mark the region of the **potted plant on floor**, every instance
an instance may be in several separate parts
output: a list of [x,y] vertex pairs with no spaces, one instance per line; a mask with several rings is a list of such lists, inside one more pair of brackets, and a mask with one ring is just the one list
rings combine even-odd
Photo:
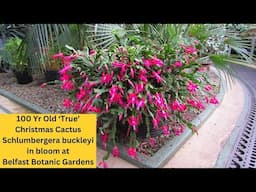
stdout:
[[17,82],[20,84],[25,84],[29,83],[33,81],[31,68],[29,64],[28,57],[26,53],[23,48],[22,43],[21,45],[22,40],[18,37],[12,37],[7,40],[4,46],[4,50],[3,59],[10,64],[10,67],[14,73],[17,79]]

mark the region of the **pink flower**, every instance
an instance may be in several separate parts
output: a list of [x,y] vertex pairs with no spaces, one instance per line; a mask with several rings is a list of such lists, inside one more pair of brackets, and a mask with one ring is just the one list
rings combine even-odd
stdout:
[[66,108],[70,108],[72,105],[72,100],[68,98],[65,98],[63,102],[63,106]]
[[161,78],[160,73],[161,75],[161,70],[157,71],[159,72],[152,71],[152,77],[154,77],[157,81],[157,83],[161,83],[163,79]]
[[66,66],[70,65],[71,61],[75,58],[74,57],[73,55],[68,55],[70,56],[65,56],[62,58],[62,62],[64,66]]
[[205,102],[208,103],[209,103],[209,99],[206,95],[205,97]]
[[110,96],[109,100],[108,100],[110,104],[115,103],[117,103],[122,106],[124,105],[122,98],[122,95],[118,92],[121,92],[123,94],[124,92],[122,88],[116,85],[112,85],[112,86],[109,91]]
[[176,99],[171,105],[171,109],[175,111],[178,110],[180,104]]
[[104,161],[102,161],[98,163],[98,167],[101,168],[108,168],[108,164]]
[[52,59],[56,59],[61,58],[65,55],[61,52],[60,52],[56,54],[51,56]]
[[107,84],[111,84],[111,83],[113,79],[113,70],[111,74],[106,74],[108,73],[104,74],[106,73],[102,73],[101,80],[101,84],[105,84],[103,83]]
[[149,68],[151,65],[151,64],[150,60],[144,60],[143,62],[145,67]]
[[170,133],[168,125],[163,125],[161,128],[165,137],[166,135],[167,137],[171,134]]
[[205,67],[201,67],[197,70],[200,72],[204,72],[205,71]]
[[127,64],[116,61],[114,61],[112,64],[113,67],[116,68],[124,68],[127,66],[125,65]]
[[103,145],[104,149],[106,149],[107,145],[108,138],[108,134],[107,133],[103,133],[102,135],[101,133],[101,141]]
[[62,75],[70,71],[72,68],[70,65],[68,65],[66,66],[59,71],[60,74]]
[[135,109],[140,110],[141,107],[142,109],[145,105],[145,99],[143,98],[141,99],[136,101],[137,108]]
[[214,104],[218,104],[219,102],[216,97],[212,97],[210,100],[210,103]]
[[43,83],[39,86],[42,88],[45,88],[47,84],[48,83]]
[[134,148],[130,147],[128,150],[128,154],[131,158],[136,159],[137,159],[136,148]]
[[186,87],[188,91],[192,94],[195,93],[196,89],[197,89],[198,85],[193,83],[192,81],[188,81],[188,83]]
[[85,89],[84,91],[82,88],[80,88],[78,93],[76,93],[76,97],[78,100],[82,100],[86,95]]
[[139,83],[135,84],[135,93],[137,94],[144,91],[144,85],[142,81],[141,83]]
[[123,113],[122,113],[118,115],[118,119],[120,122],[123,118]]
[[135,131],[138,130],[136,128],[138,124],[138,121],[136,117],[135,116],[131,116],[128,118],[128,122],[130,126],[132,126]]
[[169,114],[164,110],[159,110],[158,108],[157,112],[157,116],[161,118],[164,118],[166,121],[169,116]]
[[95,106],[91,106],[90,110],[89,111],[97,113],[101,113],[102,112],[101,108],[99,108]]
[[154,96],[154,104],[159,108],[164,108],[166,105],[164,99],[162,95],[162,93],[156,93]]
[[185,130],[185,126],[184,125],[180,125],[175,127],[174,128],[173,130],[175,135],[177,136],[181,135],[184,131]]
[[197,49],[195,47],[191,46],[188,46],[184,48],[185,52],[185,53],[190,54],[197,54]]
[[207,91],[210,91],[212,88],[212,86],[208,84],[209,85],[207,85],[203,88]]
[[61,75],[60,80],[63,81],[67,81],[71,79],[72,77],[72,75],[65,73]]
[[154,128],[158,128],[158,124],[160,120],[157,118],[153,118],[152,121]]
[[75,112],[79,112],[81,107],[81,103],[80,102],[76,102],[73,107],[73,109]]
[[146,66],[148,68],[151,66],[155,66],[155,65],[159,67],[162,67],[163,65],[163,61],[157,58],[158,57],[154,57],[150,59],[145,59],[143,62],[145,67]]
[[150,138],[149,141],[150,146],[153,147],[155,146],[156,142],[155,138]]
[[174,66],[177,67],[182,67],[182,62],[180,61],[176,61],[178,62],[175,62]]
[[130,73],[133,80],[134,78],[134,73],[135,73],[133,69],[134,68],[130,68]]
[[136,104],[137,98],[137,94],[133,93],[129,93],[127,99],[127,105],[129,106],[130,105],[134,106]]
[[199,101],[196,103],[196,107],[199,109],[204,109],[205,108],[203,104]]
[[92,56],[96,55],[96,51],[94,50],[90,50],[89,53],[90,56]]
[[115,157],[120,157],[120,153],[118,147],[116,146],[114,146],[112,151],[112,155]]
[[159,67],[162,67],[163,65],[163,61],[155,57],[154,56],[151,60],[151,62],[154,66],[155,65]]
[[71,91],[75,88],[74,85],[75,84],[71,81],[64,81],[62,85],[62,89],[64,90]]
[[148,79],[147,78],[147,74],[146,76],[147,72],[145,69],[142,69],[139,71],[138,78],[145,83],[147,83]]
[[147,94],[148,100],[151,105],[153,101],[151,93],[148,91]]

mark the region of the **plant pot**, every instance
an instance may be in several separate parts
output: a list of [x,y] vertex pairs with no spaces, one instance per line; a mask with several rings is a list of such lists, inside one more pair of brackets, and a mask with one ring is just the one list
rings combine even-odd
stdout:
[[16,71],[15,74],[17,81],[18,84],[27,84],[33,81],[33,78],[31,74],[27,71],[19,72],[21,71]]
[[57,70],[48,70],[45,72],[45,76],[46,82],[51,82],[52,81],[59,80],[60,76]]

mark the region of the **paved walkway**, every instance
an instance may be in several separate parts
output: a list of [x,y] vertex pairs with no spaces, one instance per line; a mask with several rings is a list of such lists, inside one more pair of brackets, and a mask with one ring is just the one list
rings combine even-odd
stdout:
[[33,112],[14,102],[0,95],[0,112],[1,114],[6,113],[33,113]]

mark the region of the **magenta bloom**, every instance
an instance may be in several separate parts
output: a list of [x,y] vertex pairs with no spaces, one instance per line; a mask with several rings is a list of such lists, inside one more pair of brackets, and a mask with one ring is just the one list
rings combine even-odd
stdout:
[[171,109],[175,111],[177,110],[181,112],[184,112],[187,108],[188,107],[184,104],[178,102],[180,101],[175,100],[171,105]]
[[182,62],[180,61],[178,61],[174,63],[174,66],[178,68],[181,67],[182,67]]
[[134,130],[137,131],[136,126],[137,128],[138,122],[138,121],[136,117],[134,116],[130,116],[128,119],[128,124],[133,127]]
[[69,65],[66,66],[59,71],[60,74],[62,75],[66,73],[72,69],[73,68]]
[[127,105],[130,106],[128,105],[134,106],[136,104],[137,98],[137,94],[133,93],[129,93],[127,99]]
[[196,107],[199,109],[204,109],[205,108],[203,104],[199,101],[196,103]]
[[140,110],[141,107],[142,109],[145,105],[145,99],[143,98],[141,99],[136,101],[137,108],[135,109]]
[[154,56],[151,60],[152,65],[157,65],[155,66],[162,67],[163,65],[163,61],[155,57]]
[[81,87],[78,93],[76,93],[76,97],[78,100],[82,100],[86,95],[85,89],[84,91]]
[[73,76],[67,73],[65,73],[61,75],[60,80],[63,81],[67,81],[71,79],[72,77]]
[[154,104],[159,108],[165,108],[166,106],[166,104],[163,95],[162,97],[162,93],[156,93],[154,96]]
[[72,55],[68,56],[64,56],[62,59],[62,62],[64,66],[70,65],[71,62],[74,58],[74,56]]
[[73,110],[76,112],[79,112],[81,107],[81,103],[80,102],[76,102],[73,106]]
[[62,89],[65,90],[72,91],[75,87],[74,88],[74,83],[71,81],[64,81],[62,85]]
[[147,71],[144,69],[142,69],[139,71],[138,78],[145,83],[147,83],[148,79],[147,78]]
[[137,126],[138,122],[137,123],[137,118],[135,116],[131,116],[128,118],[128,122],[130,126]]
[[192,81],[188,81],[188,83],[186,87],[188,91],[192,94],[195,93],[196,89],[197,89],[198,85],[193,83]]
[[153,118],[152,121],[154,128],[158,128],[158,124],[160,120],[157,118]]
[[178,110],[180,104],[176,99],[171,105],[171,109],[175,111]]
[[104,161],[102,161],[98,163],[98,167],[101,168],[108,168],[108,164]]
[[102,135],[101,133],[101,141],[103,145],[104,149],[106,149],[107,145],[108,138],[108,134],[107,133],[103,133]]
[[185,49],[185,53],[190,54],[197,54],[197,49],[195,47],[191,46],[187,46],[187,48],[185,45],[184,51]]
[[135,73],[133,69],[134,68],[130,68],[130,72],[132,79],[134,79],[134,75]]
[[90,56],[92,56],[96,55],[96,51],[94,50],[90,50],[89,53]]
[[150,60],[144,60],[143,62],[145,67],[149,68],[151,65],[151,64]]
[[47,84],[48,83],[43,83],[39,86],[42,88],[45,88]]
[[114,61],[112,64],[113,67],[116,68],[124,68],[127,66],[125,65],[127,64],[116,61]]
[[167,137],[171,134],[170,133],[168,125],[163,125],[161,128],[165,137],[166,135]]
[[210,103],[214,104],[218,104],[219,102],[216,97],[212,97],[210,100]]
[[169,114],[164,110],[157,110],[157,117],[164,118],[166,121],[169,116]]
[[51,58],[54,59],[62,58],[64,55],[62,52],[59,52],[59,53],[52,55]]
[[120,153],[118,147],[116,146],[114,146],[112,151],[112,155],[115,157],[120,157]]
[[184,131],[185,130],[185,126],[184,125],[180,125],[176,127],[172,130],[174,130],[174,134],[177,136],[181,135]]
[[108,73],[104,74],[106,73],[102,73],[101,82],[101,84],[105,84],[103,83],[107,84],[111,84],[111,83],[113,79],[113,70],[111,74],[106,74]]
[[197,70],[200,72],[204,72],[205,71],[205,67],[201,67]]
[[210,91],[212,88],[212,86],[208,84],[209,85],[207,85],[203,88],[207,91]]
[[63,102],[63,106],[66,108],[70,108],[72,105],[72,100],[68,98],[65,98]]
[[136,148],[134,148],[130,147],[128,150],[128,154],[131,158],[136,159],[137,159]]
[[152,77],[154,77],[157,81],[157,83],[161,83],[163,79],[162,79],[160,75],[161,73],[160,69],[158,72],[152,71]]
[[163,61],[155,57],[154,57],[150,59],[145,59],[143,62],[145,67],[146,66],[148,68],[151,66],[155,66],[162,67],[163,65]]
[[142,81],[141,83],[139,83],[135,84],[135,93],[137,94],[144,91],[144,85]]
[[150,146],[153,147],[155,146],[156,142],[155,138],[150,138],[149,141]]
[[151,105],[153,101],[151,93],[148,91],[147,94],[148,100]]

